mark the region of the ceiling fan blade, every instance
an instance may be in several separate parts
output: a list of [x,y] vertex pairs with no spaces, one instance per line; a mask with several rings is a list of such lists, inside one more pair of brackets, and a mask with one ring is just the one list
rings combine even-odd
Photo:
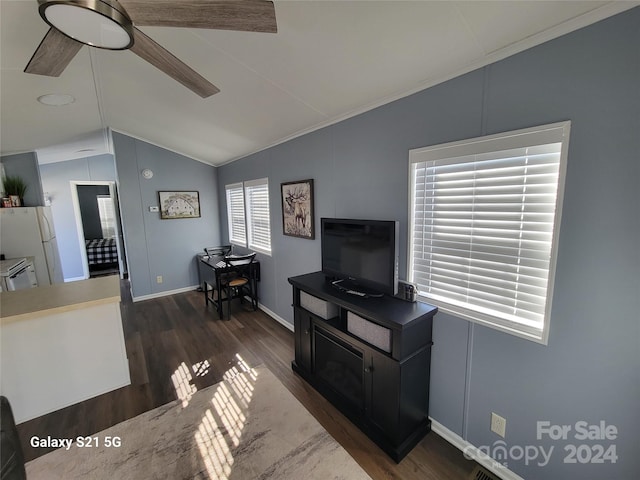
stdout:
[[136,26],[162,26],[249,31],[269,33],[277,33],[277,28],[274,5],[272,1],[262,0],[119,0]]
[[134,44],[130,49],[134,53],[200,96],[206,98],[220,91],[216,86],[211,83],[145,34],[138,29],[134,27]]
[[53,28],[50,28],[31,58],[24,71],[26,73],[57,77],[61,74],[78,52],[83,44],[66,36]]

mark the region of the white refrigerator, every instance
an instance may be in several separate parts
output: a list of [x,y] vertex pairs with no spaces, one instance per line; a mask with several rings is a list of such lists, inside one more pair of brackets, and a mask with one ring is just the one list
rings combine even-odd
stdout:
[[61,266],[51,211],[51,207],[14,207],[14,208],[0,208],[0,253],[4,254],[6,258],[27,257],[34,257],[34,263],[38,285],[47,285],[64,281]]

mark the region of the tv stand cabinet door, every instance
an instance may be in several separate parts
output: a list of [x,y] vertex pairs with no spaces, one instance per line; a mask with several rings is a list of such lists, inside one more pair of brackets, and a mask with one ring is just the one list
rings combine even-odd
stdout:
[[305,310],[299,307],[295,307],[294,321],[295,341],[295,360],[298,367],[303,369],[308,372],[311,372],[312,331],[312,315]]
[[428,418],[430,354],[430,347],[423,349],[405,361],[399,362],[375,350],[370,350],[366,358],[365,366],[366,414],[370,421],[380,428],[394,445],[400,445],[408,439]]
[[399,389],[400,367],[399,363],[372,349],[368,349],[365,367],[366,412],[368,419],[381,429],[391,439],[395,441],[398,435],[398,416],[400,396]]

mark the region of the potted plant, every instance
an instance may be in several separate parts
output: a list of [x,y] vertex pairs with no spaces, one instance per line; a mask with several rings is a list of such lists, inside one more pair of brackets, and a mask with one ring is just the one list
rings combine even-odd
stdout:
[[3,180],[3,186],[5,193],[11,200],[11,206],[22,206],[23,197],[27,189],[27,184],[23,181],[21,177],[17,176],[5,176]]

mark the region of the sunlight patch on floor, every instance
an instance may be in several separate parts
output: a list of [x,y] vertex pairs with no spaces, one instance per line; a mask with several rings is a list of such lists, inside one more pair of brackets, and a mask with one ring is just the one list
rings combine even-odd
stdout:
[[[182,401],[183,408],[186,408],[191,398],[197,391],[197,387],[191,383],[193,379],[190,369],[187,366],[185,362],[182,362],[171,377],[178,399]],[[210,364],[208,360],[205,360],[192,365],[191,369],[196,377],[202,377],[208,374],[210,369]]]
[[210,365],[209,360],[205,360],[197,363],[192,366],[193,371],[196,376],[201,377],[206,375],[209,373]]
[[[222,375],[226,383],[220,383],[216,388],[211,400],[213,409],[207,410],[195,434],[195,439],[210,479],[228,480],[234,461],[231,448],[239,445],[246,419],[244,412],[251,402],[257,378],[257,372],[248,365],[239,354],[236,354],[236,363]],[[223,431],[227,432],[231,446],[225,438]]]
[[187,366],[183,361],[172,375],[171,378],[179,400],[182,400],[182,407],[186,408],[190,400],[197,390],[196,386],[191,384],[193,378]]
[[208,474],[211,479],[228,480],[233,464],[233,458],[228,445],[213,416],[211,410],[207,410],[195,435],[195,439]]

